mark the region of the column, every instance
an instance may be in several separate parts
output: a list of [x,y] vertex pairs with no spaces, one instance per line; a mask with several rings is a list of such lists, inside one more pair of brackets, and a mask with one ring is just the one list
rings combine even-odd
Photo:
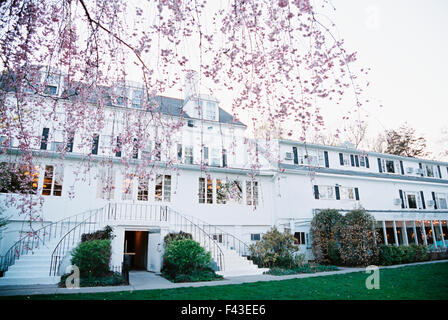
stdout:
[[432,230],[433,238],[434,248],[437,248],[437,240],[433,224],[433,220],[430,220],[431,230]]
[[391,221],[393,222],[393,229],[394,233],[395,245],[398,246],[399,246],[398,237],[397,235],[396,224],[395,220]]
[[442,245],[445,249],[446,247],[446,245],[443,233],[443,230],[441,220],[439,220],[439,228],[441,235],[442,241]]
[[424,245],[426,246],[428,245],[427,240],[425,226],[425,221],[423,220],[421,221],[422,227],[422,232],[424,239]]
[[407,247],[409,245],[407,231],[406,221],[404,219],[402,222],[403,235],[404,239],[404,243]]
[[413,220],[413,224],[414,240],[416,245],[418,245],[418,240],[417,231],[415,223],[415,220]]
[[388,241],[387,237],[386,226],[384,219],[382,222],[383,229],[383,233],[384,237],[385,245],[388,245]]

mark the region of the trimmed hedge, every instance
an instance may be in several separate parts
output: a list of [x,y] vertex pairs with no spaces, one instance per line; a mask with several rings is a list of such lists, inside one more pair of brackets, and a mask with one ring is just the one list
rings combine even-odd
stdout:
[[344,218],[336,209],[324,209],[315,215],[311,223],[312,247],[313,254],[317,262],[323,264],[340,264],[340,255],[338,251],[337,238],[337,224]]
[[79,269],[81,278],[103,277],[109,273],[109,266],[111,255],[111,244],[110,240],[93,240],[91,241],[81,242],[72,254],[71,264],[77,266]]
[[81,242],[83,242],[95,240],[112,240],[114,237],[112,233],[113,231],[112,227],[108,226],[105,226],[103,230],[99,230],[95,232],[91,233],[82,234],[81,238]]
[[379,246],[380,250],[380,265],[388,265],[401,264],[415,262],[426,261],[430,260],[430,255],[426,246],[413,244],[409,246],[403,246],[381,245]]
[[197,242],[191,239],[183,238],[182,239],[174,240],[169,239],[165,250],[162,274],[165,278],[175,282],[184,282],[207,281],[219,279],[222,279],[222,276],[216,275],[214,271],[211,267],[212,263],[210,251],[209,253]]

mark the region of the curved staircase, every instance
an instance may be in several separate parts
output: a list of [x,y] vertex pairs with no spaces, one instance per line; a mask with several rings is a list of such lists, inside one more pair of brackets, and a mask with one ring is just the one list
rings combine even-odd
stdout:
[[251,261],[247,259],[249,246],[229,233],[196,218],[183,215],[166,206],[154,205],[132,205],[129,212],[129,204],[110,203],[104,207],[92,210],[51,223],[21,238],[0,259],[0,270],[5,272],[0,279],[0,286],[15,285],[57,284],[60,280],[60,273],[59,269],[63,260],[72,249],[77,246],[81,239],[82,234],[97,231],[114,220],[150,220],[165,221],[169,223],[170,232],[176,232],[183,231],[191,234],[194,240],[200,243],[211,255],[217,266],[217,273],[226,277],[236,276],[255,275],[261,274],[268,269],[258,267]]

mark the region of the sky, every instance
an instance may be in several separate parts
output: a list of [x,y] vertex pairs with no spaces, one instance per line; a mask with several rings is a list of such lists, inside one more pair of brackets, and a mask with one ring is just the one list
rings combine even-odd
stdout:
[[[329,17],[335,24],[338,38],[344,39],[344,47],[349,53],[357,51],[357,60],[354,67],[372,69],[367,77],[370,84],[362,96],[370,101],[360,109],[361,118],[368,123],[368,137],[372,138],[388,129],[396,129],[405,122],[416,131],[417,135],[425,137],[427,141],[427,148],[435,159],[448,161],[448,155],[442,158],[439,154],[443,151],[448,151],[448,141],[442,141],[442,128],[448,129],[448,82],[446,78],[448,74],[448,35],[448,0],[324,0],[327,4],[325,9],[314,6],[320,14],[320,18],[326,22]],[[328,103],[320,107],[328,129],[332,132],[341,125],[341,120],[348,110],[347,106]],[[215,88],[214,94],[221,102],[221,107],[230,111],[231,100],[229,93]],[[183,98],[178,90],[163,94]],[[195,49],[187,46],[183,49],[193,57]],[[323,0],[311,0],[315,5]],[[202,87],[200,91],[205,92],[208,88]],[[245,117],[239,117],[244,123]]]
[[[384,128],[396,128],[405,121],[428,141],[428,149],[435,155],[448,146],[447,142],[440,141],[442,128],[448,126],[448,64],[446,60],[448,56],[448,1],[442,0],[417,1],[413,0],[358,0],[354,1],[342,0],[334,0],[330,2],[336,9],[329,13],[339,32],[340,37],[344,39],[347,51],[357,51],[358,64],[372,68],[369,77],[370,84],[365,94],[372,100],[360,113],[369,116],[368,121],[371,136],[384,130]],[[331,119],[338,120],[338,109],[330,107],[324,110],[328,125],[331,126]]]

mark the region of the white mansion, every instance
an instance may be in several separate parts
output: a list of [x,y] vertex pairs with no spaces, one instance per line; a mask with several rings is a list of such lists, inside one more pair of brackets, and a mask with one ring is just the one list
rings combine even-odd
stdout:
[[[126,126],[155,113],[142,110],[143,90],[137,86],[121,87],[105,108],[105,124],[101,133],[76,128],[71,139],[38,107],[36,113],[42,112],[33,125],[36,138],[34,157],[36,168],[34,197],[44,197],[42,212],[43,222],[35,222],[36,237],[28,234],[24,216],[3,204],[10,221],[0,232],[1,285],[29,283],[55,283],[66,270],[69,253],[80,241],[83,233],[96,231],[108,225],[113,227],[111,268],[119,269],[125,259],[130,259],[132,267],[157,272],[161,270],[164,236],[170,232],[187,231],[210,252],[220,273],[228,276],[259,273],[263,271],[246,259],[248,245],[260,239],[263,233],[275,225],[281,230],[288,229],[294,236],[302,251],[311,259],[310,223],[314,213],[324,208],[335,208],[342,212],[362,207],[374,216],[383,241],[392,245],[426,244],[433,249],[448,246],[447,226],[448,218],[448,163],[357,150],[349,148],[308,144],[286,140],[256,141],[245,138],[246,126],[221,108],[217,100],[205,95],[187,96],[185,100],[159,96],[155,97],[160,124],[179,123],[180,130],[172,131],[170,126],[147,126],[148,140],[133,145],[134,139],[120,150],[116,150],[120,135],[126,132]],[[64,90],[61,79],[54,77],[47,87],[48,97],[38,97],[43,101],[47,99],[57,115],[64,115],[63,109],[72,103],[72,99],[62,99],[55,103],[53,97],[62,97]],[[13,163],[19,157],[18,140],[0,137],[2,143],[8,140],[7,152],[2,154],[1,163]],[[0,186],[0,199],[18,196],[8,192],[7,186]],[[57,151],[63,145],[67,151],[62,159]],[[86,135],[91,137],[90,144],[84,143]]]

